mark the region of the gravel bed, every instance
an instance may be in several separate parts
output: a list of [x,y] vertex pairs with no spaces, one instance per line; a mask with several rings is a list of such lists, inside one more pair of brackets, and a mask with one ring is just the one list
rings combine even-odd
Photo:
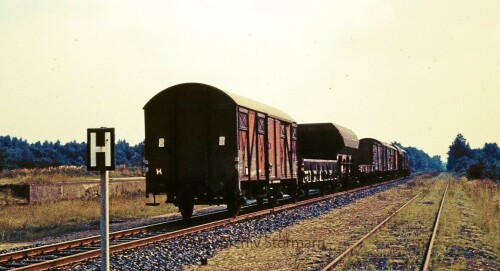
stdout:
[[[202,261],[213,257],[218,251],[234,245],[238,242],[242,242],[261,237],[283,229],[304,220],[316,218],[332,210],[349,204],[357,200],[392,188],[408,182],[411,179],[405,179],[396,182],[357,192],[301,207],[234,224],[184,236],[141,248],[113,255],[110,262],[111,270],[183,270],[184,266],[195,265],[201,265]],[[96,259],[66,267],[57,270],[100,270],[100,260]]]
[[[54,236],[49,237],[33,242],[29,245],[22,246],[1,250],[0,253],[1,254],[48,245],[68,241],[100,235],[100,225],[98,220],[96,223],[91,223],[75,227],[73,231]],[[172,221],[182,219],[180,213],[170,213],[168,214],[156,217],[136,219],[112,220],[110,222],[110,232],[113,232],[125,230],[133,228],[145,226],[158,223],[163,223]],[[194,211],[194,215],[203,215],[227,209],[225,206],[212,206],[210,207],[201,209]]]

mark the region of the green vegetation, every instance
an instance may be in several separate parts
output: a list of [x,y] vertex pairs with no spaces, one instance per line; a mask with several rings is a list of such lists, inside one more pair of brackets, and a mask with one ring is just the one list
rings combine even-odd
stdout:
[[[39,168],[54,167],[64,165],[68,165],[81,166],[85,165],[86,149],[86,142],[78,143],[74,141],[62,145],[59,141],[54,142],[38,142],[31,144],[21,138],[6,136],[0,136],[0,171],[7,169],[32,168]],[[130,168],[138,168],[142,166],[142,158],[143,142],[134,146],[130,146],[128,142],[124,140],[118,140],[115,145],[115,159],[117,165],[124,165]]]
[[444,170],[443,163],[442,165],[441,157],[438,155],[431,157],[426,153],[418,148],[412,147],[403,147],[399,142],[393,142],[392,144],[396,145],[406,151],[406,152],[410,159],[411,169],[412,172],[440,172]]
[[452,143],[449,148],[448,155],[447,170],[460,175],[465,175],[470,179],[478,179],[489,178],[495,180],[500,180],[500,149],[496,143],[486,143],[482,149],[471,149],[467,141],[462,134],[458,134]]
[[[40,205],[22,205],[0,206],[0,239],[2,242],[11,241],[21,241],[25,242],[52,235],[59,236],[63,233],[78,230],[99,229],[100,206],[99,199],[93,199],[91,200],[85,200],[65,201]],[[110,197],[110,221],[133,218],[142,218],[162,215],[177,212],[177,208],[170,204],[157,207],[150,207],[145,205],[145,199],[143,195],[136,195],[132,196]],[[164,196],[156,200],[165,202]]]

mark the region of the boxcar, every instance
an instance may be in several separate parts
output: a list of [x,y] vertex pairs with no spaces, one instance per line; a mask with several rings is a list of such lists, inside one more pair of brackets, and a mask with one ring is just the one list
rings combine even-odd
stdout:
[[405,176],[409,176],[410,174],[410,165],[409,158],[405,150],[395,145],[392,145],[397,149],[398,153],[397,152],[398,160],[397,168],[398,172],[398,176],[402,177]]
[[273,200],[283,194],[282,190],[295,195],[297,186],[296,149],[297,130],[295,121],[287,114],[277,109],[238,95],[227,92],[208,85],[196,83],[187,83],[173,86],[162,91],[155,96],[144,106],[145,116],[145,157],[148,164],[148,171],[146,175],[146,195],[167,194],[167,201],[176,204],[185,219],[191,218],[194,204],[227,204],[230,213],[236,216],[240,207],[248,197]]
[[364,179],[371,179],[375,180],[379,178],[385,179],[398,175],[398,150],[393,146],[372,138],[364,138],[360,140],[359,157],[359,166],[360,176]]
[[358,150],[359,142],[357,137],[353,131],[349,129],[333,123],[314,123],[310,124],[298,124],[298,155],[300,163],[300,174],[299,178],[300,186],[306,193],[312,188],[318,188],[324,190],[338,189],[342,186],[349,186],[354,179],[355,172],[357,171],[355,167],[355,158]]
[[383,155],[382,157],[383,144],[379,141],[375,139],[371,138],[364,138],[360,139],[359,146],[359,167],[360,175],[362,179],[372,179],[380,177],[382,173],[383,169]]
[[385,167],[385,176],[388,177],[393,177],[397,176],[398,168],[398,153],[397,149],[393,146],[387,143],[383,143],[384,147]]

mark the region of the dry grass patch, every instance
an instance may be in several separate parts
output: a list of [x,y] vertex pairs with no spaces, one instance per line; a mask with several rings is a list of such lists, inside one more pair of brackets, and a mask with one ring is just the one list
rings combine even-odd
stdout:
[[492,182],[479,180],[470,181],[464,178],[450,182],[449,193],[443,209],[442,217],[431,264],[431,268],[435,270],[469,270],[473,269],[492,270],[500,269],[499,257],[500,253],[500,212],[499,208],[500,194],[498,185]]
[[[99,227],[100,208],[99,199],[83,200],[65,201],[40,205],[22,205],[0,206],[0,237],[2,242],[11,241],[29,241],[52,235],[57,235],[69,231]],[[170,204],[156,207],[145,206],[146,200],[143,195],[135,195],[133,196],[110,197],[110,220],[117,220],[133,218],[142,218],[163,215],[167,213],[177,212],[177,208]],[[157,200],[164,201],[164,196]]]
[[431,233],[435,215],[439,207],[440,201],[446,185],[445,177],[439,177],[431,180],[419,180],[415,186],[422,187],[423,193],[409,205],[399,213],[373,236],[366,241],[360,248],[354,250],[351,256],[343,262],[338,265],[335,270],[352,270],[361,269],[365,270],[384,269],[382,270],[393,269],[400,270],[411,269],[420,266],[421,262],[423,258],[426,246]]
[[[90,172],[86,170],[86,167],[82,166],[60,166],[56,167],[41,168],[27,169],[23,169],[5,170],[0,172],[0,185],[15,184],[22,184],[41,183],[45,184],[66,182],[71,181],[87,181],[93,179],[99,179],[100,177],[99,172]],[[110,172],[110,178],[133,177],[138,177],[143,175],[140,169],[131,169],[124,166],[117,166],[116,170]]]

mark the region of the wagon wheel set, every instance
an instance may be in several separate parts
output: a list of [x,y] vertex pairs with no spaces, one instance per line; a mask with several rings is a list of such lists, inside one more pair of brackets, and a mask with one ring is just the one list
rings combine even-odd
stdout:
[[[184,220],[188,220],[192,217],[194,209],[195,202],[195,197],[193,193],[184,191],[178,194],[175,198],[174,203],[178,208]],[[241,210],[241,206],[245,204],[245,200],[240,196],[238,196],[236,192],[232,193],[227,193],[225,197],[225,201],[228,209],[228,214],[233,217],[237,216]]]

